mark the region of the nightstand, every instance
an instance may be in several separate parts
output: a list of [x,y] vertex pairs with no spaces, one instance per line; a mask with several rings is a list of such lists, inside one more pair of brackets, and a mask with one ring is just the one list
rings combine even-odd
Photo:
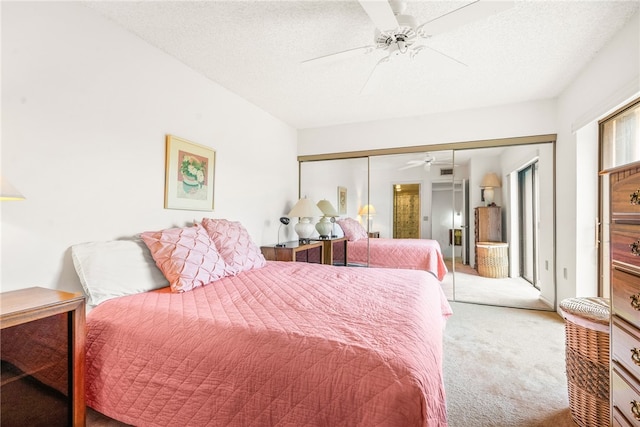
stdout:
[[380,238],[380,232],[378,231],[370,231],[372,232],[368,232],[368,237],[371,238]]
[[315,263],[324,263],[324,254],[323,243],[319,241],[312,241],[306,244],[302,244],[297,241],[284,242],[283,246],[271,245],[261,246],[262,253],[266,260],[273,261],[291,261]]
[[324,264],[333,265],[341,265],[345,266],[348,264],[347,251],[347,237],[334,237],[336,238],[318,239],[311,239],[315,242],[322,242],[324,255]]
[[85,382],[85,299],[83,295],[36,287],[0,293],[0,313],[1,345],[0,349],[1,367],[0,393],[2,397],[0,407],[0,415],[4,425],[40,425],[85,426],[85,400],[84,396]]

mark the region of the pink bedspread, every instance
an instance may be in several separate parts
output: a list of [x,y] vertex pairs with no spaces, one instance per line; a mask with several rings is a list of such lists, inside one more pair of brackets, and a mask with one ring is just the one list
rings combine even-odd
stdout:
[[348,263],[367,265],[367,253],[369,253],[369,267],[416,269],[428,271],[442,281],[448,271],[445,264],[439,243],[435,240],[425,239],[402,239],[380,238],[372,238],[353,241],[348,241]]
[[265,268],[244,272],[182,294],[172,293],[165,289],[110,300],[93,309],[88,315],[87,364],[87,404],[110,417],[135,425],[226,426],[447,426],[442,370],[442,342],[445,319],[452,313],[440,285],[433,276],[422,271],[338,267],[291,262],[269,262]]

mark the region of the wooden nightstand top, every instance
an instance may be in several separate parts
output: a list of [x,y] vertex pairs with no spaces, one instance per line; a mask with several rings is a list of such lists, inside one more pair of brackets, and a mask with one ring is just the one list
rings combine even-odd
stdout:
[[[312,241],[309,243],[303,244],[298,241],[282,242],[282,246],[272,245],[261,246],[261,251],[266,260],[275,261],[309,261],[309,256],[310,250],[317,254],[317,262],[323,263],[324,254],[323,249],[324,245],[322,241]],[[300,253],[300,258],[296,255]]]
[[310,249],[316,247],[321,246],[321,242],[313,240],[309,243],[304,244],[297,241],[290,241],[281,243],[282,246],[277,246],[276,244],[270,245],[263,245],[262,247],[268,248],[297,249],[303,250]]
[[75,309],[79,305],[83,305],[85,298],[82,294],[71,293],[62,291],[39,287],[28,288],[0,293],[0,327],[2,328],[14,325],[20,323]]

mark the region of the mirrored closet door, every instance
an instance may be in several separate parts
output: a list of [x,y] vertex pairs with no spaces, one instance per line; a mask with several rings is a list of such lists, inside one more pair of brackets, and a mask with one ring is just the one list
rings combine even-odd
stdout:
[[[441,283],[447,297],[454,301],[546,310],[553,310],[555,306],[554,177],[554,138],[545,143],[516,140],[511,144],[463,143],[450,145],[453,149],[431,146],[419,147],[414,151],[378,154],[373,152],[363,157],[329,160],[300,161],[300,195],[319,200],[328,198],[339,206],[341,218],[353,218],[367,230],[368,238],[399,239],[429,239],[439,243],[448,272]],[[365,253],[356,265],[368,266],[369,259]],[[341,202],[340,193],[346,196]]]

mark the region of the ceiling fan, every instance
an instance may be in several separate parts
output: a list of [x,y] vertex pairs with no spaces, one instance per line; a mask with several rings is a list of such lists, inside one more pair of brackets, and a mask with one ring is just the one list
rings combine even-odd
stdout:
[[425,171],[429,171],[432,165],[446,165],[450,167],[456,166],[452,162],[442,161],[437,161],[436,157],[430,154],[431,153],[426,153],[424,158],[419,160],[409,160],[404,167],[399,168],[399,170],[406,170],[412,168],[423,166]]
[[325,62],[352,56],[359,53],[370,54],[374,52],[384,52],[385,54],[374,66],[365,84],[364,89],[378,66],[397,57],[407,55],[411,60],[424,49],[429,49],[463,65],[467,66],[460,61],[428,46],[426,42],[429,38],[454,29],[468,23],[482,19],[507,9],[513,6],[513,1],[498,1],[476,0],[434,19],[418,25],[416,20],[413,16],[404,14],[406,7],[406,0],[359,0],[360,4],[371,20],[375,27],[373,44],[349,49],[310,59],[302,62],[304,64]]

